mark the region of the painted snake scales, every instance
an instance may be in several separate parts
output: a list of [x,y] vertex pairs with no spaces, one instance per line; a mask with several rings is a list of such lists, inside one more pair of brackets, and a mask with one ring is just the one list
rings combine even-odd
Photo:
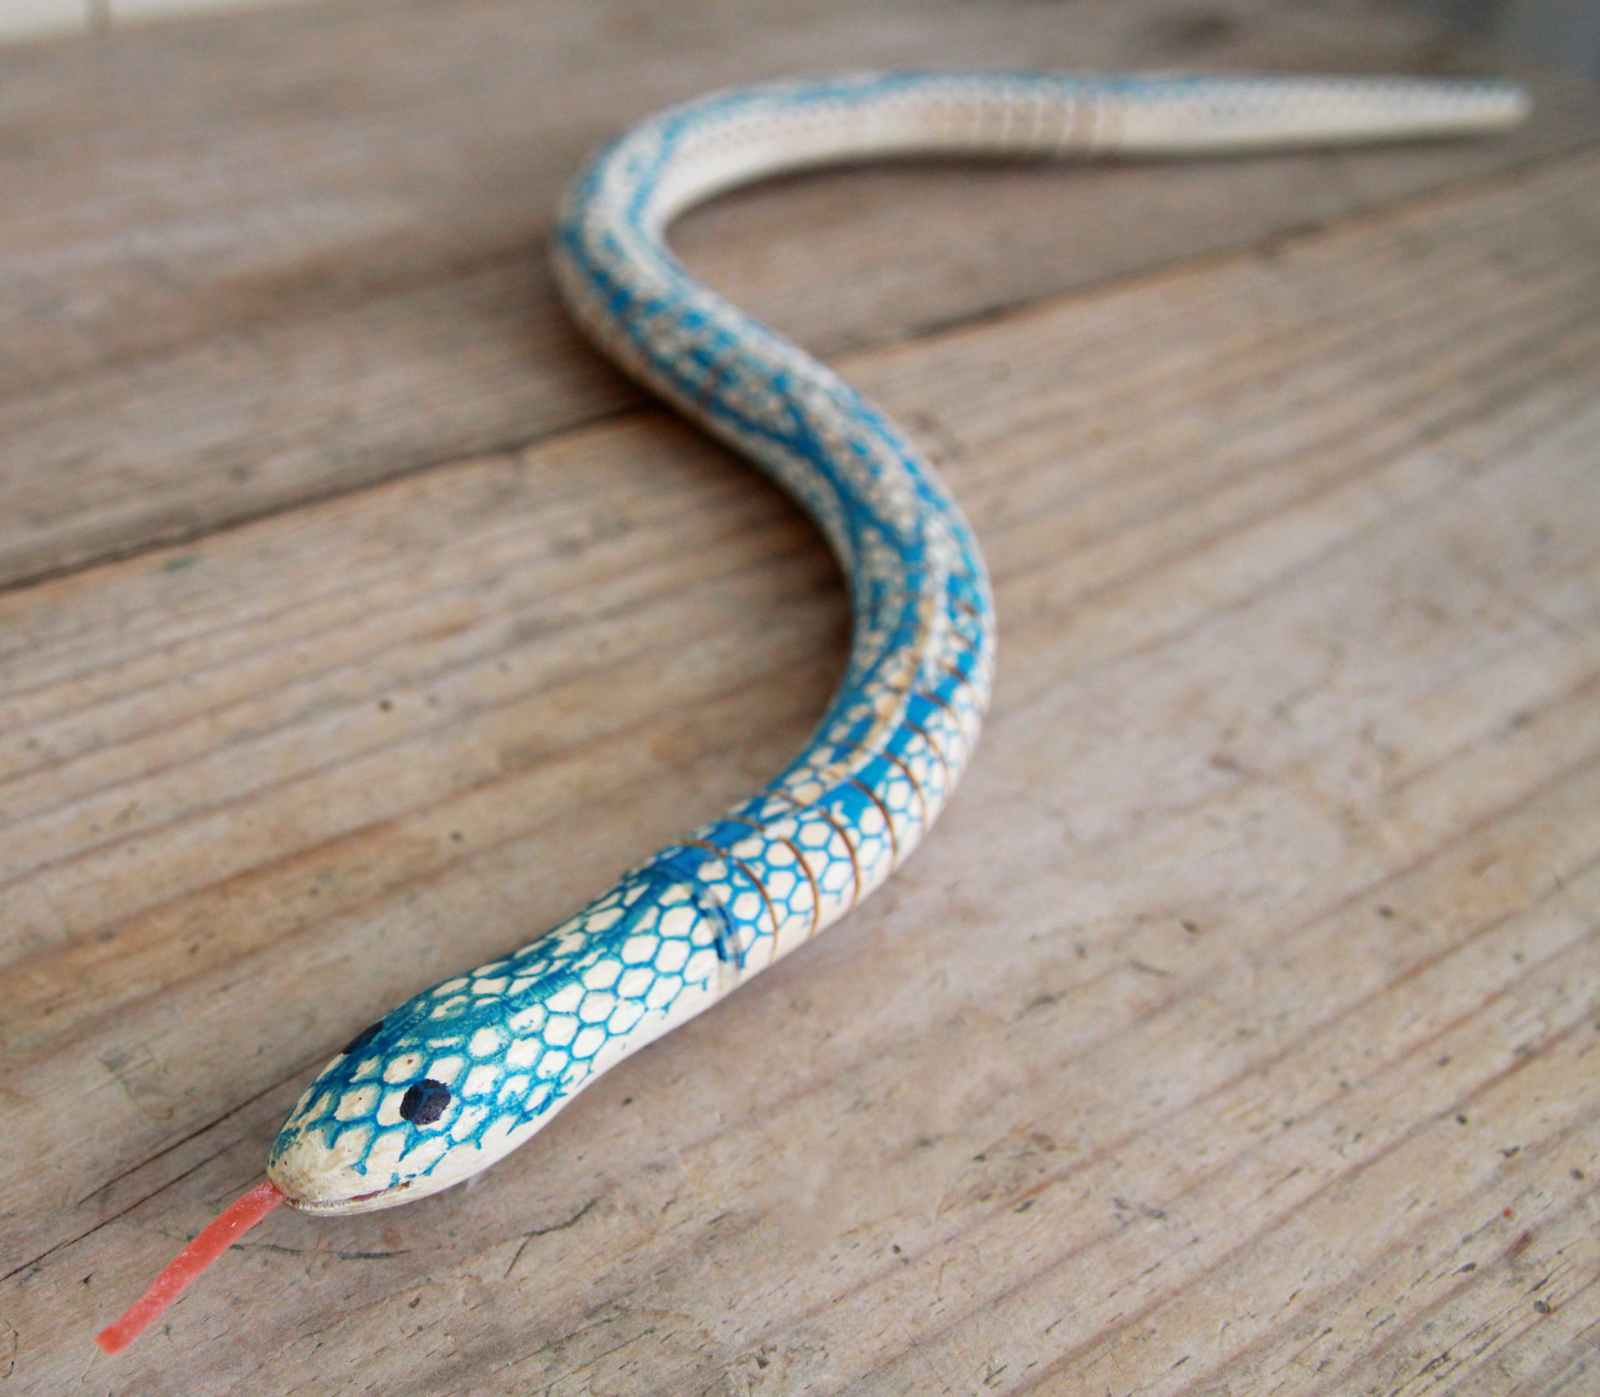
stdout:
[[865,75],[754,87],[697,100],[643,122],[601,152],[570,188],[554,239],[555,270],[569,307],[606,353],[681,411],[756,463],[802,503],[825,533],[849,580],[855,625],[846,675],[805,750],[751,799],[652,856],[566,922],[512,954],[422,992],[355,1037],[301,1096],[270,1152],[269,1179],[299,1209],[329,1214],[382,1208],[427,1195],[478,1173],[520,1144],[612,1065],[702,1010],[851,910],[907,859],[935,821],[970,759],[988,699],[995,654],[994,616],[983,561],[972,533],[944,486],[897,427],[825,367],[688,276],[664,244],[663,231],[677,212],[727,187],[798,166],[923,154],[1067,155],[1240,150],[1450,134],[1513,124],[1526,100],[1506,84],[1393,79],[1101,77],[990,73]]

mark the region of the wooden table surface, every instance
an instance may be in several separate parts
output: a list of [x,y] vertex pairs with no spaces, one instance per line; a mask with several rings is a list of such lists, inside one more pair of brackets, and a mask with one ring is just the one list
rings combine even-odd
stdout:
[[1536,76],[1537,118],[1502,141],[1128,169],[929,166],[808,177],[733,196],[685,221],[676,242],[697,272],[832,359],[935,454],[989,550],[1003,626],[997,700],[975,767],[926,850],[859,915],[599,1084],[537,1140],[474,1184],[405,1209],[339,1221],[279,1212],[117,1360],[89,1342],[182,1242],[258,1175],[275,1126],[314,1070],[358,1028],[421,985],[523,942],[666,838],[739,797],[783,762],[821,709],[844,656],[846,600],[820,540],[773,488],[638,395],[579,342],[556,308],[540,251],[560,184],[594,142],[663,102],[774,72],[925,63],[1437,71],[1491,66],[1399,5],[965,4],[957,0],[722,6],[353,0],[13,50],[0,57],[0,1365],[7,1392],[1590,1393],[1600,1381],[1600,104],[1577,84]]

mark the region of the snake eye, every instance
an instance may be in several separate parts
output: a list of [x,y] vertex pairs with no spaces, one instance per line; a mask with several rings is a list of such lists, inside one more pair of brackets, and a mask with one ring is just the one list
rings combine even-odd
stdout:
[[439,1119],[450,1101],[450,1089],[442,1083],[432,1079],[424,1079],[408,1088],[399,1106],[399,1113],[403,1119],[417,1125],[431,1124]]
[[383,1027],[384,1020],[380,1019],[356,1035],[342,1050],[343,1056],[350,1056],[365,1048],[376,1037]]

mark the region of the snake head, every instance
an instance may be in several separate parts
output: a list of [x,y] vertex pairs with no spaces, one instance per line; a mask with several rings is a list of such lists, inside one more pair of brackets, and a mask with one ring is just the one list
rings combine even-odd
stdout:
[[536,977],[514,998],[505,993],[510,979],[502,962],[427,990],[355,1036],[325,1067],[290,1112],[269,1154],[268,1175],[295,1208],[314,1213],[355,1213],[393,1206],[444,1189],[487,1167],[530,1135],[577,1082],[564,1080],[566,1063],[547,1055],[548,977]]
[[425,990],[355,1036],[324,1068],[289,1114],[268,1156],[268,1176],[294,1207],[327,1214],[369,1211],[409,1202],[470,1178],[518,1146],[609,1066],[702,1007],[721,992],[720,920],[699,904],[682,878],[651,872],[634,875],[560,927],[509,957]]

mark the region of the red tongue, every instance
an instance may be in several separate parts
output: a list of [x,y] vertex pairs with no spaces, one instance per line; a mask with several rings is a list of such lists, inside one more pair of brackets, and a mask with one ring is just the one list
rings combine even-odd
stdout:
[[142,1296],[116,1322],[95,1335],[95,1341],[108,1354],[116,1354],[128,1345],[184,1291],[211,1263],[280,1204],[285,1197],[270,1180],[263,1180],[236,1200],[194,1238],[156,1277]]

